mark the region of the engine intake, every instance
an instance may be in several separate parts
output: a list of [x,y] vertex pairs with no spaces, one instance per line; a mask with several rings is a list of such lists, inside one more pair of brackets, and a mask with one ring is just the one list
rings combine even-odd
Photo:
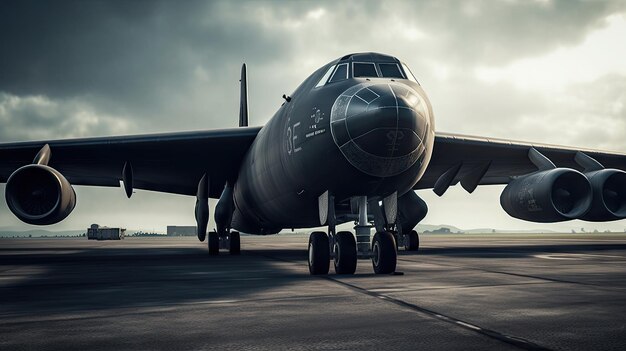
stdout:
[[588,213],[580,218],[588,221],[604,221],[617,220],[626,218],[626,172],[615,169],[604,169],[585,174],[591,183],[593,194],[593,198],[591,208]]
[[72,211],[76,204],[76,198],[75,191],[65,177],[56,170],[48,166],[36,164],[32,164],[20,168],[11,175],[7,182],[5,196],[9,208],[16,217],[26,223],[36,225],[46,225],[58,223],[67,217]]
[[573,169],[563,168],[556,168],[534,173],[515,179],[506,186],[500,197],[501,206],[512,217],[533,222],[551,223],[569,220],[581,217],[589,211],[592,200],[592,191],[590,182],[583,174]]

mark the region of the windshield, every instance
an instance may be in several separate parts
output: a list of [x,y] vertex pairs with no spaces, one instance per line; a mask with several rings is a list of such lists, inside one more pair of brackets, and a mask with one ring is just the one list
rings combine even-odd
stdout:
[[347,79],[348,77],[348,65],[346,63],[338,65],[335,71],[331,77],[329,81],[330,82],[334,82]]
[[379,67],[383,77],[388,78],[397,78],[404,79],[404,77],[399,67],[396,63],[382,63],[378,65],[380,66]]
[[378,77],[378,74],[374,63],[355,62],[354,64],[353,62],[353,75],[355,78],[360,77]]
[[407,76],[407,80],[408,79],[418,84],[420,84],[419,83],[410,70],[406,64],[402,63],[402,66]]

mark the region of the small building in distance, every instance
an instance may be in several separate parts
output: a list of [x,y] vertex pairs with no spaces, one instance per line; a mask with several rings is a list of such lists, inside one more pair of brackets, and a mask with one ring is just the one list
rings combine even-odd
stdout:
[[195,236],[197,235],[197,231],[196,226],[167,226],[167,236]]
[[88,240],[119,240],[124,239],[126,229],[120,228],[116,228],[102,227],[97,224],[92,224],[87,230],[87,236]]

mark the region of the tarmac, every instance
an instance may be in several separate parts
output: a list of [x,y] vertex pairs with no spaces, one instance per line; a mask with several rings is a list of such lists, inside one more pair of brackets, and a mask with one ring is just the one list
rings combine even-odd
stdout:
[[332,266],[329,276],[309,277],[306,261],[307,235],[242,236],[242,255],[233,257],[223,251],[219,257],[208,257],[205,244],[194,238],[127,238],[121,241],[89,241],[84,238],[64,239],[0,239],[0,350],[230,350],[506,350],[511,349],[626,350],[626,234],[554,234],[422,235],[419,253],[399,252],[398,270],[404,275],[374,275],[369,260],[360,260],[354,276],[335,275]]

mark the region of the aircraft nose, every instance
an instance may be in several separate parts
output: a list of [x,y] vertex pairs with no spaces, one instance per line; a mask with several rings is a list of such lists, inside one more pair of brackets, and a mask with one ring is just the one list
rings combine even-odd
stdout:
[[398,83],[375,84],[361,83],[346,90],[336,100],[331,111],[331,130],[334,141],[348,161],[360,171],[374,176],[387,177],[399,174],[410,168],[423,153],[425,147],[423,141],[428,128],[429,118],[427,105],[417,92],[408,86]]

